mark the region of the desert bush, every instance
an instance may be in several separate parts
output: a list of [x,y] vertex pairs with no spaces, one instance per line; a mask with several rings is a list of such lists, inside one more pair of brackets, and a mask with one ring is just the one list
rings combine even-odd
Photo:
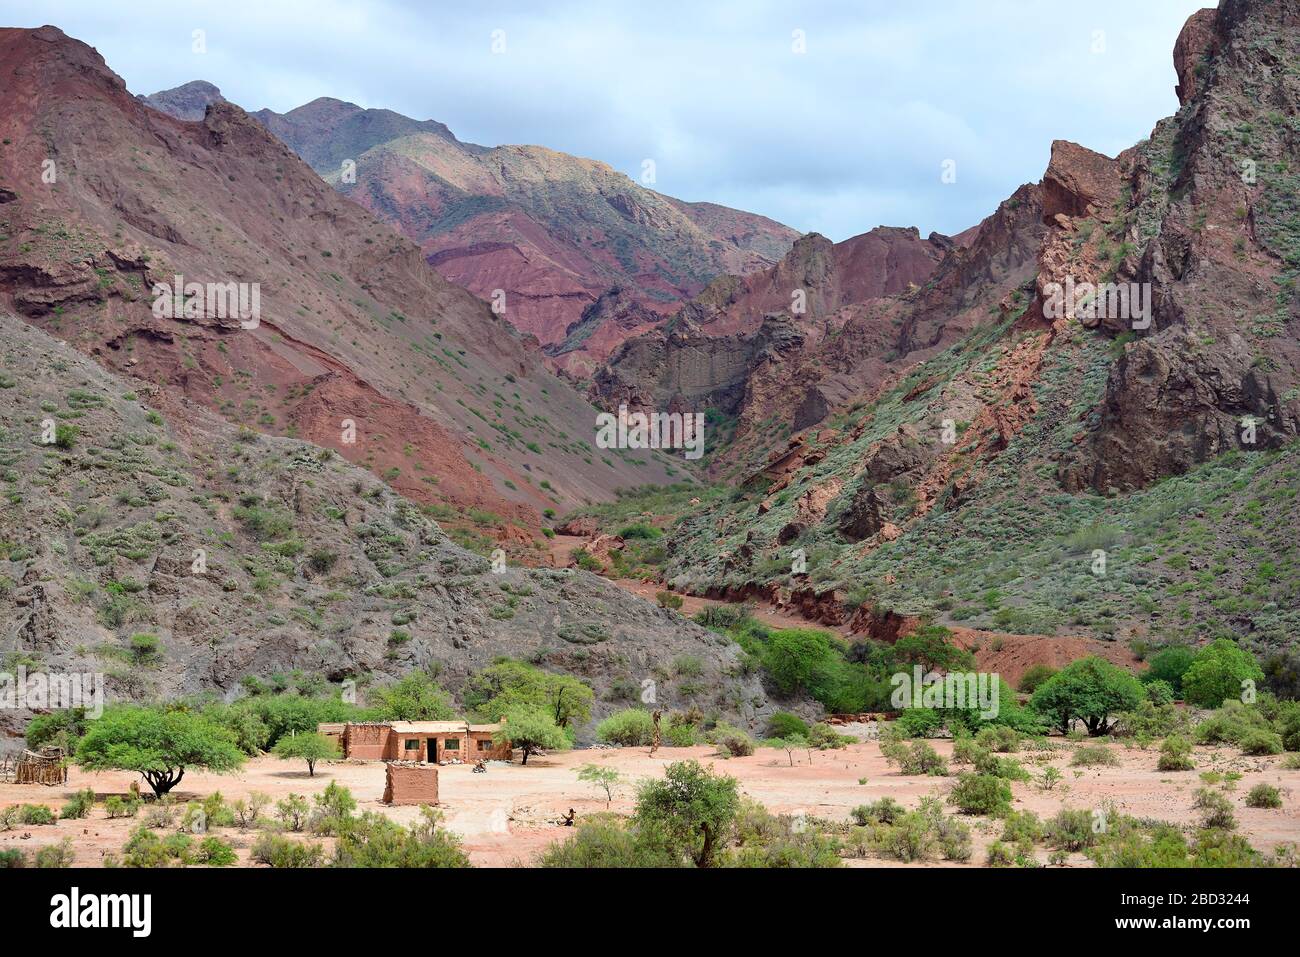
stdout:
[[250,853],[251,860],[277,868],[304,868],[321,866],[324,854],[321,844],[309,842],[300,842],[276,833],[263,832],[254,843]]
[[71,838],[64,837],[59,843],[45,846],[37,850],[33,857],[33,865],[40,869],[59,869],[72,867],[75,859],[75,855]]
[[271,800],[269,796],[260,792],[252,792],[247,799],[238,799],[232,803],[231,807],[238,827],[245,830],[256,826],[263,810],[267,807]]
[[55,816],[53,812],[48,806],[41,804],[25,804],[18,807],[17,821],[23,825],[51,825],[55,823]]
[[310,811],[310,807],[305,797],[293,793],[276,803],[276,817],[284,828],[292,832],[300,832],[306,824]]
[[95,794],[93,788],[86,788],[75,793],[73,797],[65,804],[60,813],[60,819],[81,819],[88,816],[95,803]]
[[336,867],[393,868],[465,868],[470,866],[468,858],[462,849],[459,837],[441,827],[441,813],[427,806],[421,806],[419,819],[406,828],[376,812],[366,812],[356,819],[340,834],[332,864]]
[[773,714],[769,720],[767,728],[767,736],[774,738],[784,738],[796,736],[808,738],[809,734],[809,725],[804,720],[793,714],[778,711]]
[[196,862],[214,867],[229,866],[237,863],[237,856],[231,846],[215,836],[207,836],[200,842],[199,847],[195,855]]
[[1232,802],[1220,792],[1204,787],[1197,790],[1193,807],[1201,813],[1201,826],[1205,828],[1215,828],[1227,830],[1235,829],[1236,823]]
[[914,740],[909,745],[899,741],[882,742],[881,747],[882,754],[890,764],[898,766],[901,774],[906,776],[923,775],[944,776],[948,774],[947,761],[935,751],[933,747],[921,740]]
[[124,798],[117,795],[109,795],[105,801],[105,809],[110,819],[129,817],[135,817],[139,807],[139,801],[130,797]]
[[810,727],[806,737],[810,746],[819,750],[835,750],[844,748],[857,741],[853,736],[838,733],[832,726],[825,723],[816,723]]
[[992,867],[1006,867],[1015,864],[1015,851],[1000,841],[993,841],[986,850],[986,865]]
[[343,832],[352,820],[352,814],[356,809],[357,803],[350,790],[332,781],[321,793],[313,796],[315,806],[309,821],[310,828],[316,833],[323,835],[337,835]]
[[1044,664],[1035,664],[1026,669],[1019,682],[1018,690],[1024,693],[1031,694],[1040,686],[1057,673],[1058,669]]
[[1279,808],[1283,805],[1278,787],[1264,783],[1260,783],[1251,788],[1247,795],[1245,802],[1248,807],[1274,809]]
[[1011,758],[998,756],[989,752],[984,752],[976,757],[974,769],[977,773],[994,776],[1005,780],[1026,782],[1031,780],[1031,775],[1019,762]]
[[1115,766],[1120,763],[1118,757],[1107,747],[1103,745],[1084,745],[1075,749],[1071,762],[1072,766],[1088,767]]
[[740,757],[752,755],[755,749],[755,745],[753,739],[743,731],[723,723],[719,723],[709,735],[710,743],[715,745],[719,754],[728,757]]
[[938,826],[938,839],[941,853],[945,859],[956,861],[968,861],[973,853],[973,847],[970,827],[963,822],[951,817],[943,817]]
[[1044,827],[1044,838],[1051,847],[1067,851],[1079,851],[1096,845],[1100,839],[1100,832],[1093,826],[1097,819],[1093,813],[1084,809],[1067,809],[1063,808]]
[[975,737],[975,741],[978,745],[991,751],[1002,753],[1012,753],[1018,751],[1022,737],[1020,733],[1013,728],[1000,725],[991,725],[980,729]]
[[700,733],[698,725],[685,714],[677,713],[671,713],[663,720],[663,739],[671,747],[689,747],[699,743]]
[[1193,770],[1195,766],[1191,759],[1192,749],[1191,743],[1187,739],[1180,736],[1169,736],[1163,743],[1157,765],[1157,771],[1182,771]]
[[645,709],[631,708],[612,714],[597,725],[596,732],[597,739],[604,743],[627,747],[650,745],[653,740],[653,716]]
[[1260,729],[1250,729],[1243,734],[1238,743],[1243,753],[1247,755],[1271,755],[1281,753],[1283,749],[1282,738],[1277,732]]
[[869,804],[857,806],[850,811],[850,816],[858,825],[881,824],[892,824],[906,813],[906,809],[892,797],[884,797],[877,801]]
[[1009,785],[1001,778],[985,774],[965,773],[960,775],[949,796],[949,800],[962,814],[983,815],[998,815],[1009,809],[1012,795]]

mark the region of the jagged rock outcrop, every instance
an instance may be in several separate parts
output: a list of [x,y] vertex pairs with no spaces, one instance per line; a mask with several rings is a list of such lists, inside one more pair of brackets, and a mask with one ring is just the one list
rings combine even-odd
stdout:
[[1187,22],[1175,54],[1184,106],[1177,116],[1158,125],[1150,140],[1121,156],[1130,198],[1118,217],[1122,245],[1131,247],[1111,268],[1115,279],[1143,284],[1150,290],[1150,321],[1108,316],[1099,324],[1113,334],[1134,338],[1111,370],[1098,420],[1061,473],[1067,487],[1108,491],[1138,488],[1233,448],[1274,448],[1300,434],[1300,293],[1300,214],[1294,199],[1300,192],[1300,138],[1295,132],[1300,100],[1300,76],[1281,65],[1300,61],[1300,4],[1226,0],[1217,11],[1201,11]]

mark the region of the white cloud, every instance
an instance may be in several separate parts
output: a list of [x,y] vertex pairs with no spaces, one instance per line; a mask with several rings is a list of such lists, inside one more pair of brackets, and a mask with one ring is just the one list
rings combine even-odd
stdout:
[[[826,2],[797,9],[780,2],[675,0],[596,4],[567,0],[459,5],[411,0],[291,0],[287,2],[135,0],[129,17],[103,3],[48,0],[36,15],[27,3],[0,0],[0,16],[11,25],[36,26],[34,15],[97,47],[133,92],[149,93],[193,79],[208,79],[245,108],[286,110],[323,94],[444,122],[460,137],[483,144],[533,143],[605,161],[635,177],[645,157],[657,159],[658,189],[685,199],[724,202],[841,239],[883,222],[953,233],[979,220],[1019,185],[1040,177],[1053,138],[1067,138],[1112,154],[1146,135],[1156,120],[1176,109],[1171,52],[1179,28],[1202,0],[1094,0],[1085,12],[1068,0],[930,0],[924,3]],[[940,164],[949,157],[958,163],[957,184],[940,183]],[[190,53],[190,32],[207,30],[208,54]],[[491,35],[504,29],[507,53],[492,54]],[[808,52],[792,53],[791,36],[804,30]]]

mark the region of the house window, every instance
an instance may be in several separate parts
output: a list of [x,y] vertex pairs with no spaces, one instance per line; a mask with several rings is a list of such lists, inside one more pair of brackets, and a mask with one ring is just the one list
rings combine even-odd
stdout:
[[479,739],[477,743],[479,751],[488,751],[492,749],[492,742],[488,739]]
[[443,749],[448,750],[455,751],[460,749],[460,743],[458,738],[447,738],[444,742]]
[[417,739],[408,739],[404,741],[404,747],[406,751],[415,751],[419,749],[420,745],[420,741]]

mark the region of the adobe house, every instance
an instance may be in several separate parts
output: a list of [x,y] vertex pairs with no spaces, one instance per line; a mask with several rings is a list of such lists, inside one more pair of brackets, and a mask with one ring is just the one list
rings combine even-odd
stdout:
[[[344,726],[340,743],[345,758],[354,759],[442,764],[454,762],[471,763],[481,760],[512,760],[512,750],[508,743],[496,744],[492,736],[501,728],[501,724],[470,724],[464,721],[391,721],[382,722],[348,723]],[[323,734],[329,734],[323,723],[317,729]]]

